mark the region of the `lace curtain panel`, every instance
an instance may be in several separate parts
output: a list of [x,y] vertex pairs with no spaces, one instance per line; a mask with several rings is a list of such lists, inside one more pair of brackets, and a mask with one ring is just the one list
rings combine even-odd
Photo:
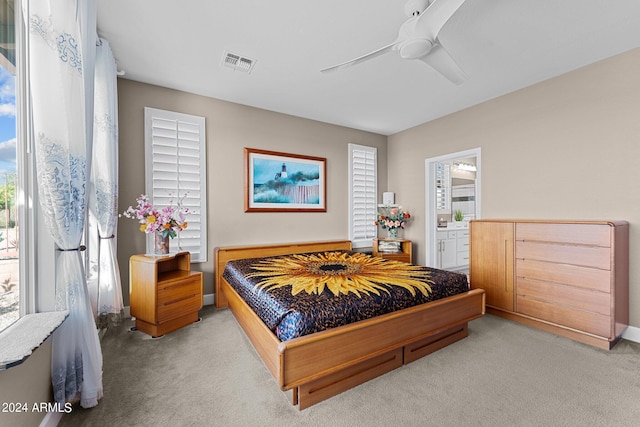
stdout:
[[[29,31],[29,75],[39,198],[46,225],[59,249],[57,257],[55,283],[56,309],[69,310],[69,317],[53,335],[52,348],[52,378],[55,400],[60,403],[78,401],[84,408],[95,406],[102,395],[102,354],[89,298],[80,249],[88,197],[86,190],[89,176],[93,130],[94,63],[96,51],[96,0],[32,0],[24,3],[26,24]],[[50,286],[43,282],[38,286]]]
[[95,72],[93,156],[89,205],[89,246],[88,287],[92,306],[98,328],[108,328],[118,326],[124,316],[124,308],[119,268],[116,255],[116,232],[118,217],[118,143],[117,68],[108,40],[100,39],[97,44]]

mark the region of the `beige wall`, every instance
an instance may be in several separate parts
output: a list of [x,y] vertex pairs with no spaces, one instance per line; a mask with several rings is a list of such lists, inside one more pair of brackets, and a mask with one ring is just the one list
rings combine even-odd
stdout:
[[7,403],[19,403],[27,405],[27,412],[3,412],[0,407],[0,425],[16,427],[30,427],[39,425],[48,413],[34,411],[34,403],[39,408],[41,403],[53,402],[53,396],[51,378],[51,340],[48,339],[38,348],[21,364],[4,371],[0,371],[0,404]]
[[416,217],[404,235],[414,241],[414,262],[425,264],[425,159],[477,147],[481,147],[481,205],[483,218],[596,219],[627,220],[630,224],[630,324],[640,328],[640,264],[634,262],[640,254],[640,80],[640,48],[575,71],[391,136],[388,141],[388,187]]
[[[193,265],[205,273],[205,294],[213,293],[213,249],[219,246],[321,240],[346,239],[348,235],[348,189],[347,185],[348,163],[348,142],[378,147],[379,190],[384,192],[386,183],[386,136],[351,129],[277,113],[127,80],[118,79],[119,110],[119,203],[121,212],[135,202],[135,198],[145,191],[144,172],[144,107],[151,107],[206,117],[207,148],[208,246],[208,262]],[[255,148],[327,158],[327,213],[244,213],[243,147]],[[145,252],[144,235],[138,231],[134,221],[121,217],[118,230],[118,260],[120,265],[125,305],[128,305],[128,260],[131,255]]]

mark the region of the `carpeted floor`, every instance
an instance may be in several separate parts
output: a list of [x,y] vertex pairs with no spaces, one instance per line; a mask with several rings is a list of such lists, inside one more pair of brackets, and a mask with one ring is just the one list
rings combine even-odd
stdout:
[[102,342],[104,357],[104,397],[97,407],[90,409],[74,408],[73,413],[62,416],[61,426],[356,426],[640,426],[640,344],[622,340],[610,353],[489,315],[471,322],[469,337],[435,353],[302,411],[290,404],[290,393],[281,392],[228,309],[217,311],[209,306],[201,311],[202,321],[155,340],[140,332],[129,332],[130,321],[106,334]]

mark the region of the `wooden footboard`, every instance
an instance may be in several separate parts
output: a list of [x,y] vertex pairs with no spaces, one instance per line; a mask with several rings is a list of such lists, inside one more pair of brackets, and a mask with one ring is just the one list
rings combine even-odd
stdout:
[[285,254],[323,250],[350,250],[350,241],[270,246],[276,253],[271,253],[263,246],[258,249],[246,247],[242,248],[216,249],[216,307],[228,306],[254,346],[282,390],[293,390],[293,402],[302,409],[417,359],[467,336],[467,322],[483,315],[485,308],[484,290],[479,289],[340,327],[281,342],[222,277],[224,266],[228,260],[280,254]]

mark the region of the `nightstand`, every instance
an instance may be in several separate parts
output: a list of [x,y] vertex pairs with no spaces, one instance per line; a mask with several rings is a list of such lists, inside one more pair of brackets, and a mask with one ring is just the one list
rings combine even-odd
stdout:
[[[384,258],[407,263],[412,263],[412,244],[411,240],[399,239],[377,239],[373,239],[372,255]],[[397,242],[399,247],[397,252],[389,252],[382,250],[381,246],[386,246],[384,245],[389,242]]]
[[190,252],[182,252],[174,255],[162,256],[133,255],[130,259],[130,308],[131,316],[136,318],[135,328],[154,337],[158,337],[199,320],[198,313],[203,304],[203,273],[190,271]]

